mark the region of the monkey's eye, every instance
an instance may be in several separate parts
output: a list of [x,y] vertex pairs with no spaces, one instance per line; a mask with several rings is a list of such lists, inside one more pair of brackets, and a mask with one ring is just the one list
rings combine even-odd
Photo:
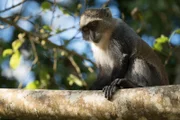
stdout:
[[97,27],[99,22],[97,21],[95,21],[88,24],[88,25],[90,29],[94,31],[94,29],[95,31]]
[[98,25],[98,21],[93,21],[95,22],[91,22],[90,25],[92,27],[96,27]]
[[82,30],[82,32],[88,32],[89,30],[89,28],[87,27],[83,27]]

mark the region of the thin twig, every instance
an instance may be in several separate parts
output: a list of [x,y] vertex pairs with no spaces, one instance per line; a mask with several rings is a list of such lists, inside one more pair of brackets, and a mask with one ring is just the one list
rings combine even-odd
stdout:
[[[5,10],[8,3],[9,0],[6,0],[6,1],[4,6]],[[13,2],[12,0],[12,6],[13,4],[14,0]]]
[[18,86],[18,89],[21,89],[23,86],[23,82],[20,82]]
[[164,66],[166,66],[167,65],[169,61],[171,56],[172,56],[173,52],[173,48],[171,44],[170,43],[171,40],[173,36],[176,32],[176,31],[177,30],[173,31],[168,41],[168,44],[170,51],[168,55],[166,61],[165,59]]
[[30,44],[31,42],[32,50],[34,55],[34,59],[32,63],[32,65],[36,64],[38,61],[38,56],[37,52],[33,39],[32,40],[31,36],[29,36]]
[[40,11],[35,15],[31,14],[30,16],[26,16],[26,17],[21,16],[21,19],[26,20],[30,19],[34,17],[40,16],[43,11],[42,10]]
[[75,61],[74,60],[72,56],[68,56],[68,58],[75,69],[75,70],[77,73],[80,79],[83,79],[80,68],[79,67]]
[[54,60],[53,67],[53,71],[56,72],[57,68],[57,48],[55,48],[53,49],[54,53]]
[[76,38],[76,37],[80,32],[81,31],[77,31],[75,35],[71,38],[70,38],[69,42],[70,41]]
[[88,7],[88,0],[84,0],[84,5],[86,10]]
[[83,86],[87,87],[87,84],[83,79],[80,68],[79,67],[75,61],[72,56],[68,56],[68,60],[69,59],[77,74],[81,81],[82,81],[83,85]]
[[[19,13],[17,15],[13,21],[14,22],[16,23],[20,18],[20,15],[23,10],[23,5],[20,9]],[[23,0],[23,1],[24,1],[25,0]]]
[[20,5],[26,2],[28,0],[23,0],[23,1],[17,4],[5,9],[0,11],[0,13],[7,11]]
[[52,12],[51,25],[52,28],[53,21],[55,17],[54,18],[54,14],[56,9],[56,3],[57,5],[56,0],[54,0],[54,6]]
[[102,8],[104,8],[108,6],[111,0],[107,0],[102,6]]

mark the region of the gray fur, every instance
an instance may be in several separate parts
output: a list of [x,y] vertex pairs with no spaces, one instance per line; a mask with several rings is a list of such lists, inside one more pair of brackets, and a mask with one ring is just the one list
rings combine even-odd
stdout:
[[[87,27],[91,33],[82,31],[84,39],[89,41],[92,43],[94,56],[96,60],[97,65],[99,69],[99,72],[97,80],[93,85],[91,89],[101,89],[107,85],[109,85],[117,78],[124,78],[133,83],[134,87],[143,86],[164,85],[169,84],[168,79],[164,67],[159,59],[152,49],[125,23],[120,19],[112,18],[111,12],[107,11],[110,9],[88,9],[82,15],[80,21],[80,26],[82,30],[85,27]],[[98,21],[97,27],[92,29],[90,23],[95,22],[93,21]]]

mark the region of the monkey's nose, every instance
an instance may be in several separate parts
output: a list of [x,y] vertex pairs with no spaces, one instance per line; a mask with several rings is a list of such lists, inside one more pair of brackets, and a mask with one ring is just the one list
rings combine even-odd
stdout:
[[94,41],[95,40],[95,36],[94,32],[90,30],[89,33],[89,40]]

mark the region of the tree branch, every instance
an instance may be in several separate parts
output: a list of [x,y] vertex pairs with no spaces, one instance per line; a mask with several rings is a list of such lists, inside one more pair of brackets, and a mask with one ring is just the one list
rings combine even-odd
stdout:
[[39,34],[27,31],[20,27],[15,23],[11,21],[6,19],[7,18],[0,17],[0,21],[4,22],[12,26],[13,26],[20,31],[26,33],[28,35],[32,36],[41,40],[41,41],[44,40],[48,46],[48,47],[57,48],[61,50],[63,50],[67,52],[67,53],[71,55],[75,55],[82,59],[82,60],[86,60],[90,62],[94,65],[95,65],[94,62],[93,62],[89,59],[81,55],[80,55],[74,51],[70,50],[69,50],[63,46],[60,46],[53,43],[46,37],[44,37]]
[[150,119],[155,120],[178,120],[180,117],[180,85],[175,85],[173,86],[150,87],[146,88],[126,89],[119,90],[114,96],[113,100],[109,101],[104,98],[104,94],[100,91],[69,91],[61,90],[63,91],[53,90],[31,90],[9,89],[0,89],[0,116],[14,119],[15,118],[29,120],[35,119],[48,120],[53,119],[57,120],[64,119],[70,119],[77,120],[82,119],[89,120],[87,119],[104,120],[108,119],[131,120],[139,120],[137,119],[148,120]]

